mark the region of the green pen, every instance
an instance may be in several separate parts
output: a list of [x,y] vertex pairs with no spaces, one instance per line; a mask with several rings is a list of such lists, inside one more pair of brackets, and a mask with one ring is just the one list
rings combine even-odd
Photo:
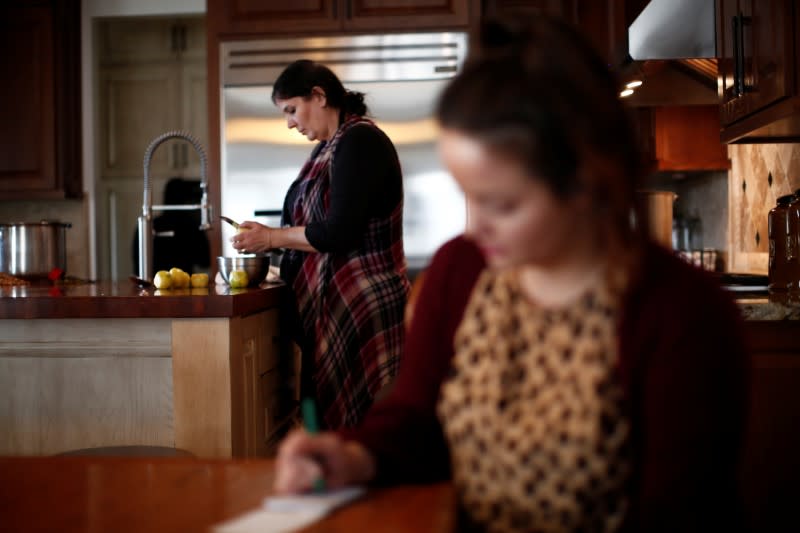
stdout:
[[[317,420],[315,403],[313,399],[309,397],[303,399],[301,406],[304,426],[306,431],[310,434],[315,434],[319,432],[319,426]],[[325,491],[326,487],[324,477],[319,477],[314,481],[313,486],[314,492],[320,492]]]

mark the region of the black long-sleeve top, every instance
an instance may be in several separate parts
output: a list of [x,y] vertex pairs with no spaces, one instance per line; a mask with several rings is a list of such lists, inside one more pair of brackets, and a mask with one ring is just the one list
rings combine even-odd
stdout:
[[[311,245],[320,252],[343,252],[357,247],[371,218],[388,216],[403,197],[401,166],[395,149],[390,139],[381,130],[365,125],[356,125],[343,135],[333,156],[329,208],[326,219],[306,225],[305,235]],[[284,224],[293,225],[291,209],[295,202],[297,192],[296,181],[288,191],[283,211]],[[325,145],[324,140],[314,150],[311,155],[312,160]]]

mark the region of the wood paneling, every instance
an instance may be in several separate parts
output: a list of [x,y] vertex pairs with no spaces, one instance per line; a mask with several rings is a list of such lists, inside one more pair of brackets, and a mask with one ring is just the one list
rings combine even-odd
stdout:
[[281,386],[291,365],[279,365],[280,351],[278,325],[278,311],[274,309],[248,316],[229,319],[179,319],[172,323],[173,382],[175,413],[175,445],[202,457],[262,457],[268,455],[273,434],[289,414],[285,398],[290,390]]
[[227,319],[180,319],[173,322],[172,329],[172,366],[175,421],[175,446],[201,457],[230,457],[232,453],[231,437],[234,426],[239,426],[241,413],[232,410],[232,389],[239,387],[231,368],[232,344],[238,337],[239,332],[236,320],[232,323]]
[[279,342],[278,307],[246,316],[174,319],[72,319],[0,320],[0,454],[51,454],[90,447],[144,445],[177,447],[202,457],[262,457],[272,453],[278,430],[291,413],[291,388],[286,383],[292,379],[293,355]]
[[77,320],[0,320],[0,414],[0,454],[47,455],[81,448],[132,444],[168,446],[174,445],[170,350],[170,325],[168,320],[138,319],[100,321]]

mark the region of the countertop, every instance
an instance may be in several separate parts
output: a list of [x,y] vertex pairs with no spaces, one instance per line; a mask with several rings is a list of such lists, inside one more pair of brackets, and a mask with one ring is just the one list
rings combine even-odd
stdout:
[[751,293],[741,293],[734,296],[736,303],[740,310],[744,319],[748,321],[769,321],[800,320],[800,296],[792,296],[785,294],[776,294],[764,292],[755,292]]
[[[204,289],[183,289],[161,290],[140,287],[127,280],[116,282],[111,281],[56,285],[0,286],[0,319],[63,318],[188,318],[241,316],[279,305],[287,286],[282,282],[262,283],[258,288],[232,289],[226,285],[212,285]],[[761,321],[800,320],[800,296],[757,292],[731,292],[746,321]]]
[[242,316],[279,305],[286,285],[282,282],[263,283],[258,288],[232,289],[226,285],[213,285],[203,289],[185,289],[159,290],[152,288],[140,288],[130,280],[114,282],[108,281],[58,285],[0,286],[0,319],[77,318],[193,318]]

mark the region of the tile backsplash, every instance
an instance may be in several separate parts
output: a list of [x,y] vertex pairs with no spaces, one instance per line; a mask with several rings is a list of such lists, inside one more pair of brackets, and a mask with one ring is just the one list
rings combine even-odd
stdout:
[[733,272],[768,273],[768,241],[767,218],[769,210],[775,206],[777,197],[791,193],[800,188],[800,144],[794,143],[777,144],[733,144],[728,146],[728,154],[731,161],[731,170],[727,172],[669,173],[651,175],[645,183],[646,187],[673,191],[679,195],[675,203],[674,216],[700,221],[698,242],[703,246],[720,250],[724,270]]
[[12,223],[25,222],[37,222],[43,220],[63,222],[72,224],[66,233],[67,263],[67,275],[83,278],[89,278],[89,265],[90,257],[89,250],[87,200],[53,200],[51,201],[0,201],[0,222]]
[[767,217],[770,209],[775,206],[777,197],[791,193],[800,188],[800,143],[752,144],[729,145],[728,149],[732,165],[728,180],[728,227],[729,271],[767,273],[768,251]]

